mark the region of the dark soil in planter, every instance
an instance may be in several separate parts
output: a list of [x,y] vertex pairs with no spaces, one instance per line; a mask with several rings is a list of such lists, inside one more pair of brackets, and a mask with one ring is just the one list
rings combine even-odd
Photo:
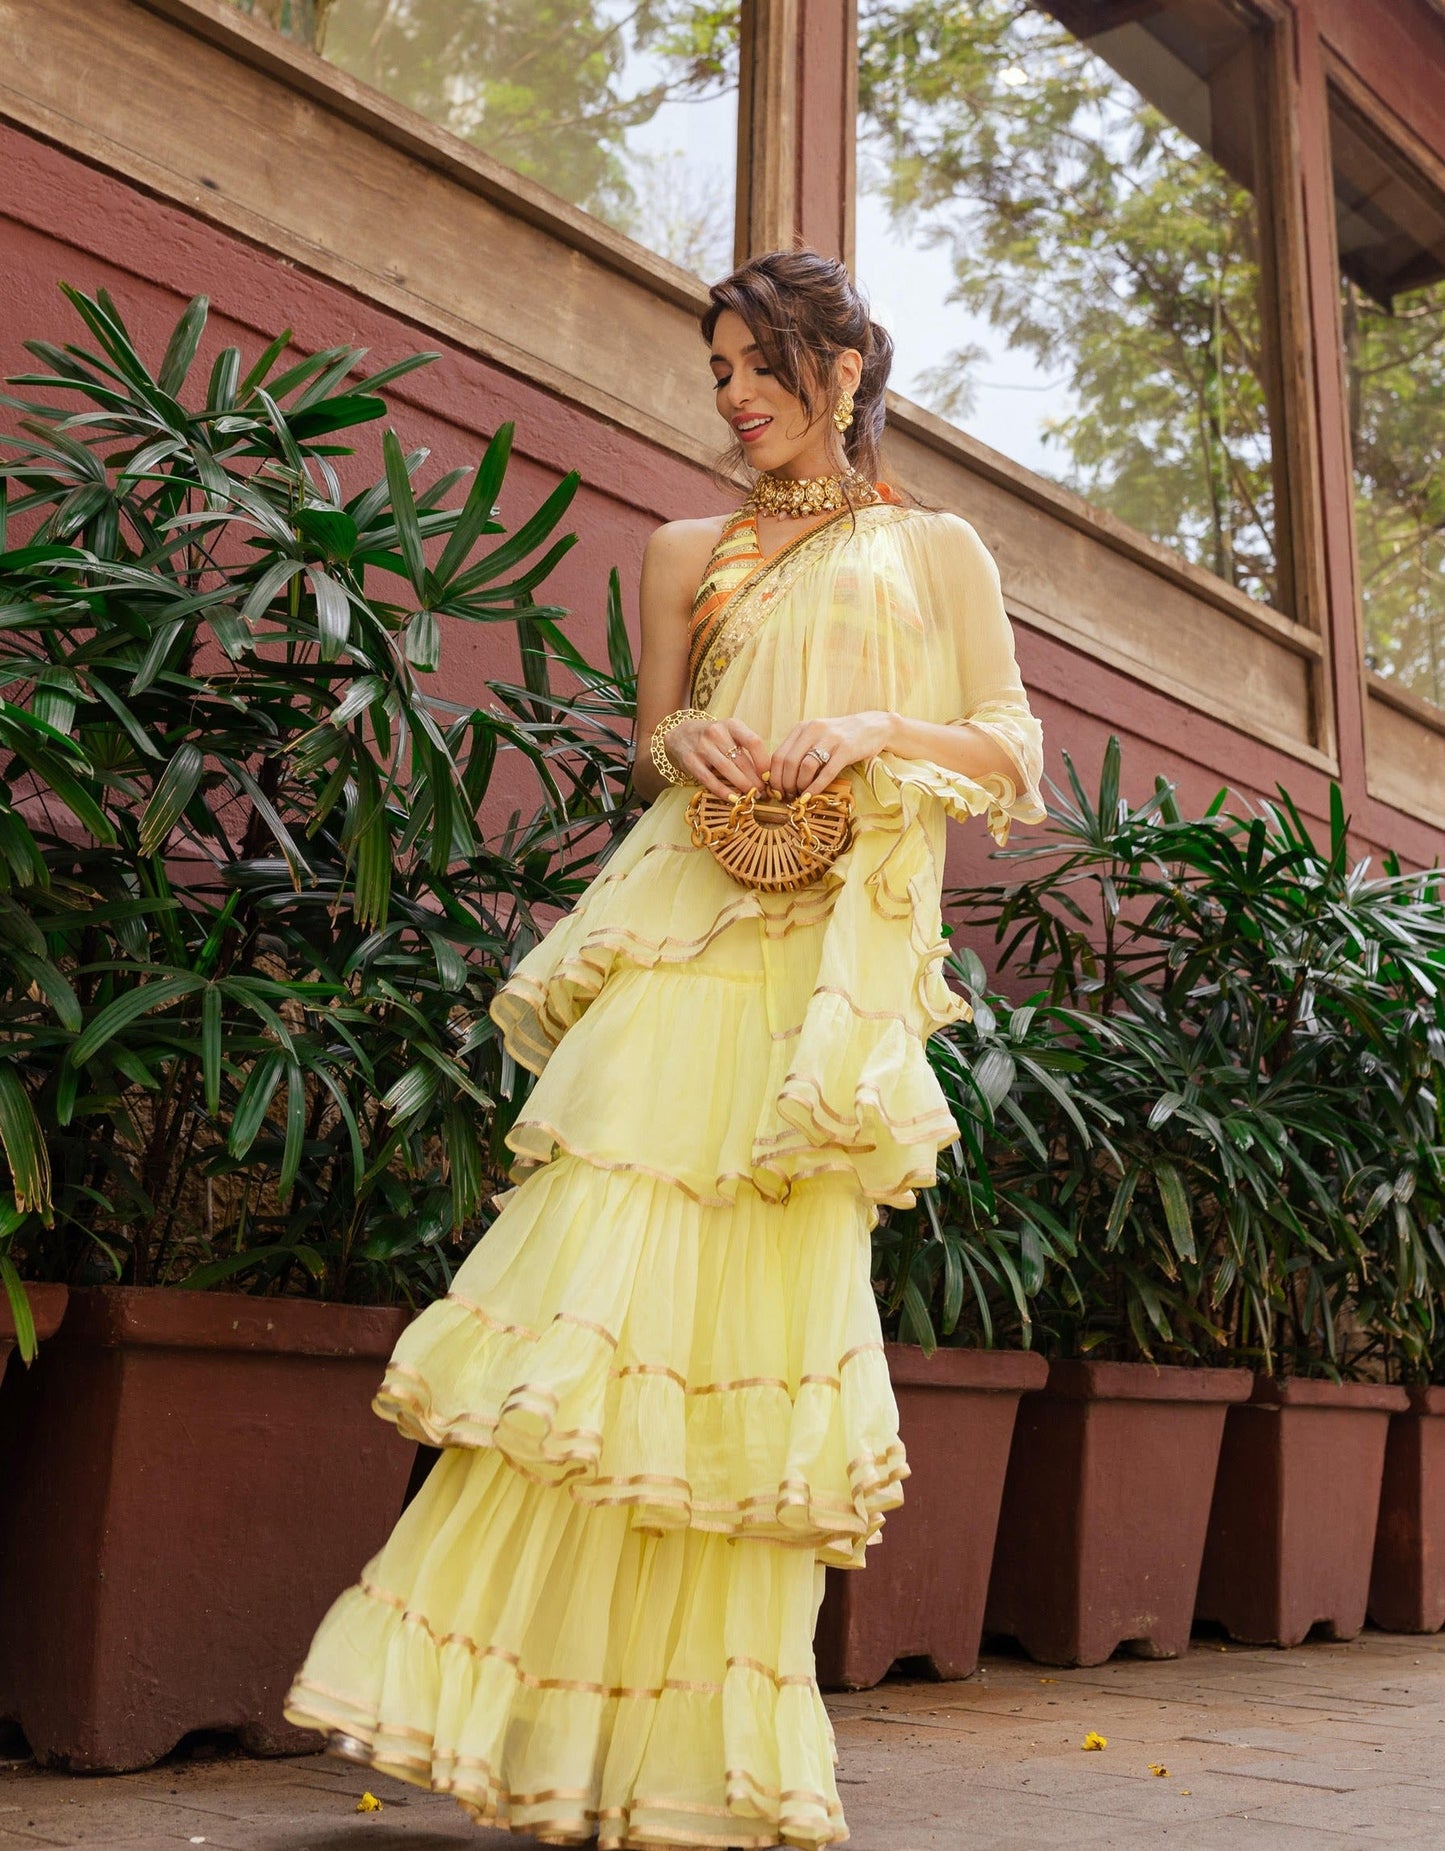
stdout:
[[964,1678],[976,1667],[995,1528],[1019,1394],[1044,1381],[1048,1367],[1041,1357],[1025,1352],[942,1349],[929,1358],[916,1346],[888,1345],[887,1355],[910,1467],[903,1507],[887,1516],[881,1542],[868,1550],[864,1571],[830,1570],[816,1641],[819,1682],[826,1688],[865,1688],[877,1683],[898,1658],[925,1658],[939,1678]]
[[315,1747],[315,1738],[282,1723],[281,1700],[323,1611],[381,1544],[398,1514],[415,1449],[370,1412],[369,1403],[407,1312],[229,1295],[109,1288],[73,1293],[62,1328],[29,1371],[11,1370],[0,1398],[0,1477],[9,1492],[0,1509],[0,1716],[18,1721],[39,1758],[88,1771],[150,1765],[194,1730],[233,1730],[253,1753]]
[[1300,1643],[1317,1624],[1336,1640],[1352,1639],[1364,1624],[1390,1415],[1407,1408],[1404,1388],[1258,1377],[1249,1403],[1231,1410],[1226,1428],[1198,1598],[1198,1618],[1220,1624],[1238,1641],[1288,1646]]
[[1046,1389],[1021,1401],[999,1523],[984,1631],[1012,1636],[1038,1662],[1062,1665],[1100,1664],[1121,1646],[1146,1657],[1174,1657],[1188,1646],[1215,1471],[1228,1406],[1248,1396],[1252,1378],[1246,1371],[1069,1361],[1052,1364]]
[[1445,1387],[1410,1388],[1408,1410],[1390,1417],[1368,1604],[1369,1618],[1378,1626],[1394,1632],[1431,1633],[1445,1626]]
[[[61,1323],[67,1303],[68,1291],[66,1285],[50,1283],[27,1283],[26,1290],[38,1342],[43,1343],[53,1336]],[[0,1289],[0,1380],[4,1377],[9,1357],[15,1346],[15,1328],[8,1296]]]

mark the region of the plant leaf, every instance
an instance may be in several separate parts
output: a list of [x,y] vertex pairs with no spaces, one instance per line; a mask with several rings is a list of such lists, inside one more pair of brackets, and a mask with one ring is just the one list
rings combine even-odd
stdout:
[[12,1192],[16,1210],[38,1213],[48,1225],[52,1216],[50,1165],[43,1132],[31,1099],[13,1063],[0,1060],[0,1139],[10,1170]]
[[142,817],[139,832],[139,848],[142,855],[151,856],[161,851],[197,790],[204,767],[204,755],[199,746],[187,741],[178,748],[156,784]]

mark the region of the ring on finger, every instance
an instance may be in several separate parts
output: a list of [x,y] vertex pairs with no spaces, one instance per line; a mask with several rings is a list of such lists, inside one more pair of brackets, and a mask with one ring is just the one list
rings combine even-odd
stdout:
[[815,757],[820,767],[825,766],[830,761],[831,753],[826,749],[816,745],[803,756]]

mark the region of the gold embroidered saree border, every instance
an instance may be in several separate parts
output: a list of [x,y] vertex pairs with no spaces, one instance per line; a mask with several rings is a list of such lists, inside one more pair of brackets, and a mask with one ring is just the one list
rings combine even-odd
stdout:
[[731,599],[763,561],[754,517],[744,506],[729,517],[712,552],[692,604],[689,623],[688,678],[690,688],[695,679],[697,668]]

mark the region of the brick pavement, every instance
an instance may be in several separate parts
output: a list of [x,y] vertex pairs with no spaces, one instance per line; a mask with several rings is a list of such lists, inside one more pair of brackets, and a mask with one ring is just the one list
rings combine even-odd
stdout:
[[[1146,1851],[1153,1846],[1190,1851],[1347,1851],[1365,1847],[1439,1851],[1445,1846],[1445,1641],[1369,1634],[1350,1644],[1311,1644],[1288,1653],[1198,1643],[1185,1659],[1161,1664],[1122,1659],[1092,1670],[1053,1671],[1016,1659],[989,1657],[975,1679],[951,1684],[893,1681],[869,1692],[831,1698],[841,1758],[840,1784],[857,1851]],[[266,1762],[228,1757],[175,1759],[157,1769],[124,1777],[69,1777],[18,1764],[0,1767],[0,1851],[60,1845],[163,1851],[189,1844],[225,1851],[494,1851],[528,1842],[472,1828],[453,1804],[319,1756]],[[356,1802],[368,1785],[384,1803],[380,1812],[358,1814]],[[1107,1738],[1107,1748],[1087,1753],[1080,1745],[1090,1730]]]

